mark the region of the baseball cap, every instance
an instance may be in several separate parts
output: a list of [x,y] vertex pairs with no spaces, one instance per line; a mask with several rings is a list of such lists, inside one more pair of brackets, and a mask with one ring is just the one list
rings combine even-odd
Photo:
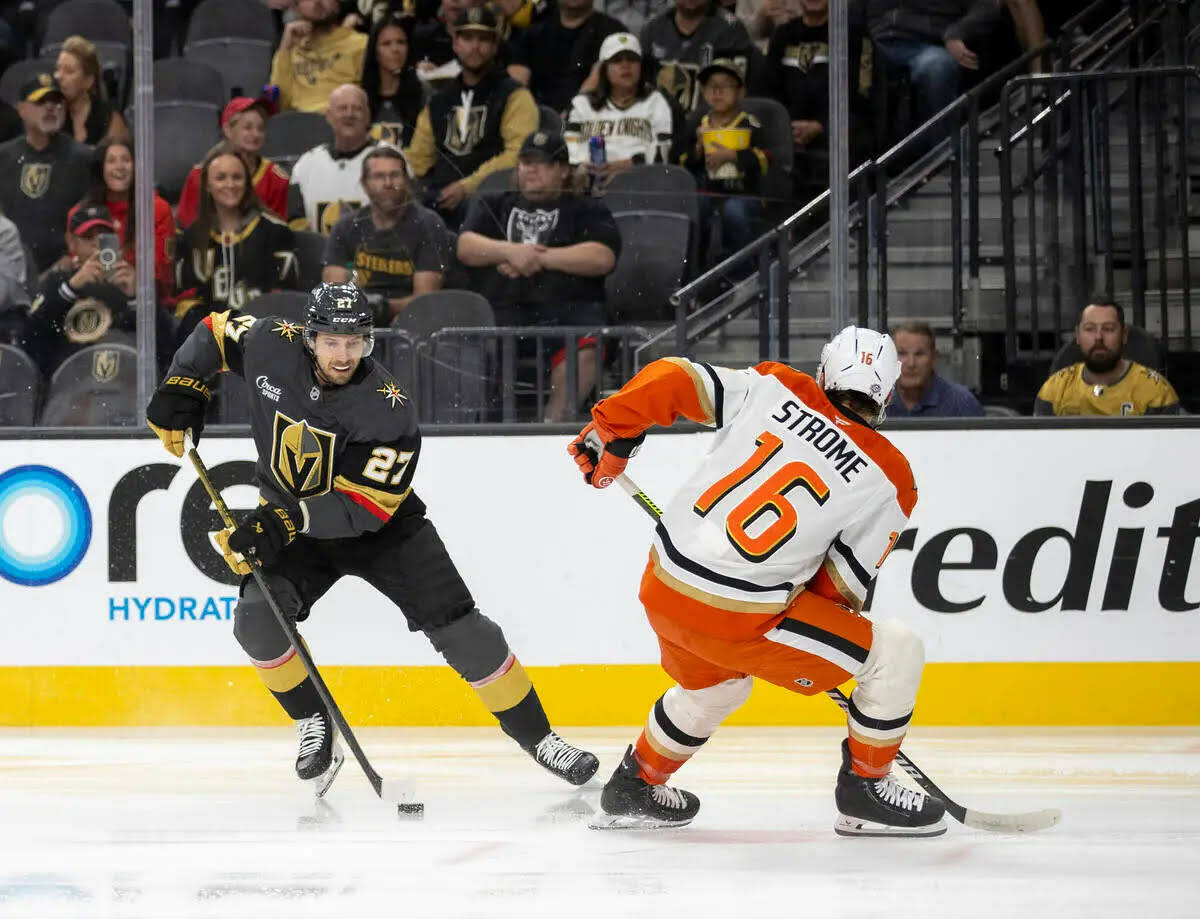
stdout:
[[542,130],[538,130],[529,134],[523,142],[518,154],[519,158],[531,155],[536,155],[548,161],[566,164],[569,160],[568,150],[564,139],[561,133]]
[[499,23],[493,11],[487,6],[466,9],[460,13],[455,22],[455,30],[480,31],[499,35]]
[[68,221],[69,231],[76,236],[82,236],[95,229],[100,229],[115,232],[115,228],[109,210],[103,205],[92,204],[78,207],[71,212]]
[[745,84],[745,67],[741,62],[728,57],[717,57],[699,71],[698,79],[701,84],[705,83],[712,74],[722,72],[732,75],[743,85]]
[[52,75],[48,73],[40,73],[21,84],[19,92],[19,101],[38,103],[50,96],[62,97],[62,92]]
[[631,33],[625,32],[612,33],[605,38],[599,50],[598,61],[604,63],[621,53],[627,52],[642,57],[642,49],[638,38]]
[[236,116],[251,108],[257,107],[261,109],[265,118],[271,117],[276,111],[275,105],[269,98],[262,96],[255,98],[240,96],[232,99],[225,107],[221,115],[219,125],[223,127]]

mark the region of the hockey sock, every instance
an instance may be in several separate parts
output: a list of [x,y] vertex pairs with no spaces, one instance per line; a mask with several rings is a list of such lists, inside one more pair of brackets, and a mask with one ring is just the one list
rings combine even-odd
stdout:
[[851,756],[851,768],[855,774],[865,778],[881,778],[890,772],[892,763],[900,748],[903,737],[881,745],[859,738],[851,731],[848,744]]
[[469,683],[485,706],[498,720],[503,731],[524,748],[534,747],[550,730],[550,724],[536,691],[523,667],[510,651],[504,662],[496,671],[480,680]]
[[641,777],[650,784],[664,784],[709,738],[692,735],[678,724],[679,718],[674,719],[668,714],[666,701],[671,692],[683,695],[676,686],[657,700],[649,715],[646,725],[635,744],[634,750]]
[[272,661],[251,660],[263,682],[290,717],[295,721],[325,710],[315,687],[294,647],[289,647],[286,653]]

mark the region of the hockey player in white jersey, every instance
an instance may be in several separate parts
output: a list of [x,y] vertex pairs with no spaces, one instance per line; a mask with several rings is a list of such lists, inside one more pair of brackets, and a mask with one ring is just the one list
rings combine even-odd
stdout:
[[[652,425],[671,425],[680,415],[717,429],[711,451],[666,509],[656,529],[639,595],[659,640],[663,667],[677,683],[655,702],[641,734],[603,790],[598,827],[687,825],[700,809],[697,796],[665,784],[749,696],[754,676],[804,695],[815,695],[855,678],[836,789],[836,832],[843,835],[933,836],[945,832],[942,801],[898,784],[890,770],[912,715],[924,659],[923,642],[898,620],[869,620],[860,613],[872,581],[904,527],[918,496],[911,469],[902,453],[877,431],[900,371],[895,346],[886,334],[849,326],[824,347],[817,379],[773,361],[737,371],[672,357],[656,361],[592,409],[593,420],[568,448],[591,486],[604,489],[621,473]],[[588,445],[598,437],[604,446],[600,453]]]

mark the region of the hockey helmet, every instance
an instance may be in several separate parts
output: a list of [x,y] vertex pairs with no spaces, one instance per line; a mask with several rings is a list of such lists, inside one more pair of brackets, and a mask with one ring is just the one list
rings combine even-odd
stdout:
[[818,372],[818,383],[824,391],[850,391],[862,395],[877,407],[875,417],[867,419],[872,426],[878,426],[883,420],[895,385],[900,375],[900,365],[895,345],[889,335],[871,330],[848,326],[823,347]]
[[315,335],[319,332],[343,335],[361,335],[364,339],[363,357],[369,356],[374,347],[374,320],[373,311],[363,292],[353,283],[336,284],[322,283],[311,291],[308,299],[304,332],[304,341],[309,350],[313,351]]

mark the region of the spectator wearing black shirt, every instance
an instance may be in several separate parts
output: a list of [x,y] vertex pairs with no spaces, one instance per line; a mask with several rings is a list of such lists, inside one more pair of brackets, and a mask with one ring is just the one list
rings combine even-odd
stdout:
[[400,152],[388,146],[380,146],[372,150],[363,161],[362,182],[370,204],[342,217],[334,227],[328,241],[322,280],[329,283],[344,283],[353,280],[376,306],[376,325],[389,325],[414,296],[441,289],[451,257],[451,238],[442,220],[437,214],[414,201],[407,173],[407,164]]
[[0,145],[0,208],[17,225],[23,239],[33,252],[39,272],[43,272],[65,253],[65,235],[67,212],[88,191],[91,175],[91,155],[87,147],[79,144],[64,133],[65,111],[63,95],[49,74],[40,74],[21,86],[18,110],[25,128],[24,135]]
[[[75,210],[71,215],[66,239],[70,262],[51,271],[44,278],[43,292],[31,306],[31,338],[25,347],[47,376],[73,353],[91,344],[115,337],[130,337],[135,330],[137,315],[135,268],[121,257],[119,248],[115,249],[116,261],[109,269],[102,262],[100,252],[103,233],[117,239],[116,227],[106,207],[100,204],[88,204]],[[163,314],[166,325],[159,334],[169,354],[169,317]]]
[[[457,255],[463,264],[480,270],[480,288],[494,305],[499,324],[535,326],[605,325],[605,277],[613,271],[622,242],[612,214],[600,199],[570,193],[568,149],[561,134],[535,130],[525,141],[518,157],[517,190],[474,199],[458,241]],[[551,394],[544,415],[549,422],[567,418],[564,351],[552,357]],[[595,386],[599,361],[594,340],[580,338],[578,392],[585,398]]]
[[459,15],[471,5],[467,0],[442,0],[439,10],[435,19],[417,26],[413,31],[411,55],[418,74],[426,74],[455,60],[451,31]]
[[404,19],[397,13],[391,13],[371,31],[365,53],[363,74],[361,84],[367,95],[374,135],[377,139],[399,146],[405,146],[410,142],[423,102],[423,90],[412,63],[408,33]]
[[462,69],[458,78],[434,94],[420,116],[406,156],[415,175],[423,179],[425,203],[438,209],[449,226],[456,229],[462,220],[466,200],[488,174],[515,166],[522,140],[538,126],[538,108],[528,90],[506,74],[496,61],[501,26],[493,11],[485,7],[466,10],[457,20],[453,38],[455,53]]
[[100,59],[95,44],[81,36],[73,35],[65,40],[56,60],[54,76],[65,98],[69,117],[69,125],[66,129],[78,142],[94,146],[107,137],[129,137],[129,132],[122,116],[107,100],[102,76]]
[[598,59],[601,45],[609,35],[625,31],[624,25],[612,17],[593,9],[593,0],[559,0],[557,13],[523,31],[514,43],[511,63],[507,66],[509,75],[530,88],[536,101],[560,113],[566,111]]
[[[766,67],[767,94],[785,104],[790,116],[795,155],[793,171],[798,199],[809,200],[828,186],[828,110],[830,65],[828,20],[829,0],[799,0],[800,14],[775,30],[768,47]],[[869,98],[873,66],[871,42],[852,23],[848,39],[850,87],[849,147],[852,166],[869,156],[871,143],[871,111]]]

